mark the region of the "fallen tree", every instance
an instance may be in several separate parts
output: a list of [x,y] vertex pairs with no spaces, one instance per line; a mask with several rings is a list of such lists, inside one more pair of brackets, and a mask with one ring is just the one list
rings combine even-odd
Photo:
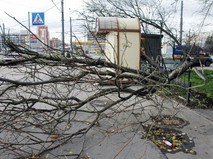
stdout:
[[[76,55],[72,53],[70,58],[66,58],[60,54],[51,53],[39,53],[29,50],[17,46],[11,42],[7,41],[7,45],[15,51],[19,53],[24,58],[8,62],[1,61],[1,75],[0,79],[1,83],[1,91],[0,95],[1,101],[1,119],[0,124],[2,136],[0,142],[0,148],[4,151],[5,155],[9,155],[11,157],[20,158],[32,156],[39,156],[68,143],[81,136],[86,135],[88,131],[103,124],[104,120],[115,120],[114,117],[125,112],[132,112],[133,117],[135,109],[141,112],[145,111],[146,107],[154,107],[159,110],[137,124],[146,122],[151,116],[160,115],[162,105],[157,101],[156,91],[169,85],[170,81],[174,79],[186,70],[191,65],[191,61],[186,60],[182,65],[168,75],[157,67],[150,73],[142,70],[135,70],[130,68],[119,66],[107,61],[98,59],[93,59],[86,56]],[[77,154],[63,154],[64,155],[78,157],[82,154],[83,149]],[[105,131],[111,128],[115,130],[111,124]]]

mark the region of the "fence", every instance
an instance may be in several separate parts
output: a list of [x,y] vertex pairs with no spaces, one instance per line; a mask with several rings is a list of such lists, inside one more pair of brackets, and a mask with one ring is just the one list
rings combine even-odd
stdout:
[[[180,89],[176,89],[176,91],[179,95],[179,98],[181,98],[187,102],[185,103],[189,104],[190,100],[191,92],[191,86],[192,86],[190,81],[190,77],[191,69],[188,69],[184,74],[177,78],[171,83],[174,84],[178,86],[179,86]],[[164,63],[167,71],[171,71],[175,69],[179,66],[181,61],[177,59],[168,58],[164,58]],[[180,92],[177,92],[178,91]]]

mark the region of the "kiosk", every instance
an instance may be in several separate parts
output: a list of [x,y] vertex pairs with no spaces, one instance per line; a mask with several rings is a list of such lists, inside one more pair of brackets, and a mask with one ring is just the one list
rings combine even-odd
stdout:
[[96,20],[96,30],[97,34],[106,34],[106,49],[105,51],[108,62],[111,62],[116,64],[120,66],[123,66],[128,67],[134,69],[140,69],[140,52],[141,40],[140,23],[138,18],[127,18],[107,17],[98,17]]

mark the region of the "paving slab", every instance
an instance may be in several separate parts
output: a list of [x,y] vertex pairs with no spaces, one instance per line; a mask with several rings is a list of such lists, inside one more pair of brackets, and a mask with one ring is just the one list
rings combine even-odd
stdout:
[[213,157],[213,122],[201,114],[198,113],[194,110],[188,109],[190,108],[183,107],[181,111],[178,115],[180,117],[181,117],[186,120],[189,121],[189,125],[186,126],[181,129],[183,132],[187,133],[189,137],[190,137],[194,140],[195,144],[195,148],[194,146],[193,150],[196,151],[196,155],[193,155],[185,153],[179,152],[181,153],[171,154],[167,154],[167,157],[170,159],[212,159]]
[[[182,118],[189,122],[188,125],[178,129],[185,133],[194,140],[195,146],[192,150],[196,151],[196,155],[191,154],[189,153],[179,152],[172,154],[169,153],[163,154],[157,146],[149,140],[142,138],[143,127],[139,123],[146,120],[148,115],[156,113],[158,108],[153,107],[152,109],[149,108],[145,110],[141,108],[141,105],[135,106],[134,111],[127,110],[117,115],[101,120],[98,126],[96,126],[84,136],[84,140],[81,142],[75,142],[75,144],[68,144],[63,147],[70,147],[71,149],[74,145],[76,150],[82,147],[82,158],[97,159],[160,159],[213,159],[213,122],[201,114],[194,110],[188,108],[173,101],[164,100],[164,109],[161,113],[168,114],[172,114],[177,113],[177,116]],[[139,116],[139,120],[135,117],[135,116]],[[56,152],[59,150],[53,150]],[[146,104],[149,105],[150,103]]]
[[[213,122],[203,114],[195,110],[190,109],[174,101],[160,98],[156,98],[158,101],[154,104],[152,100],[137,100],[134,96],[133,98],[110,109],[105,111],[97,124],[85,135],[80,135],[75,137],[66,144],[60,146],[56,149],[45,154],[44,154],[43,158],[50,159],[75,159],[79,156],[77,154],[81,153],[80,159],[213,159]],[[192,150],[196,151],[196,155],[182,152],[178,152],[174,154],[166,153],[167,154],[162,153],[156,145],[146,138],[142,138],[144,130],[142,124],[145,120],[150,122],[150,116],[153,116],[159,113],[159,112],[163,114],[172,114],[182,118],[189,122],[189,124],[178,129],[185,133],[194,140],[195,146]],[[96,118],[90,114],[84,114],[83,111],[81,113],[77,114],[75,119],[76,123],[73,123],[71,131],[76,131],[86,126],[90,121]],[[98,99],[96,106],[94,103],[86,105],[86,109],[91,110],[95,109],[99,110],[103,108],[109,103],[108,99],[116,100],[117,96],[113,95],[109,98],[103,99]],[[100,101],[103,101],[106,105],[102,105]],[[159,102],[159,107],[154,105]],[[13,159],[8,157],[4,159]],[[84,122],[79,121],[87,121],[88,123]]]

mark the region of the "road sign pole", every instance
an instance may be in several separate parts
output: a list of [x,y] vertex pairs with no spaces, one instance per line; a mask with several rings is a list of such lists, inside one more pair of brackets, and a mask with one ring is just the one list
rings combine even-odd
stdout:
[[28,30],[29,38],[29,49],[31,49],[31,36],[30,33],[31,35],[30,31],[31,27],[30,29],[30,12],[28,12],[28,26],[29,32]]

